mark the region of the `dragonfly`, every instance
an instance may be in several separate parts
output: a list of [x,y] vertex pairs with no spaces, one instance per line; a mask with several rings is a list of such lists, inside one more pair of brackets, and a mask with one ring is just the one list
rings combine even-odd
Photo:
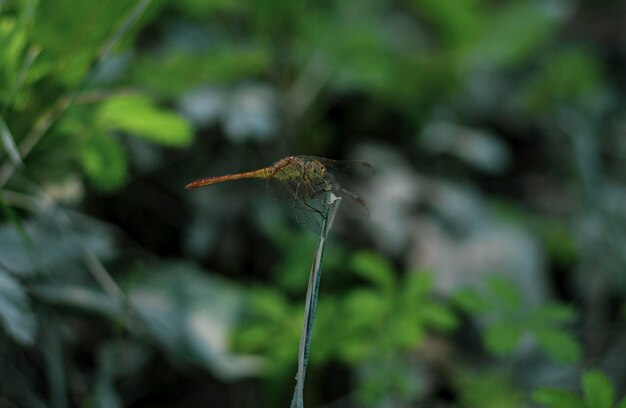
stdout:
[[193,189],[229,181],[244,179],[261,179],[266,180],[266,188],[275,202],[288,211],[301,224],[315,233],[320,233],[324,212],[324,208],[329,192],[343,199],[338,211],[351,218],[356,219],[368,218],[369,212],[364,202],[359,196],[344,188],[344,185],[350,185],[370,178],[374,172],[373,166],[366,161],[334,160],[320,157],[299,155],[286,157],[266,167],[255,170],[232,174],[204,178],[193,181],[185,186],[185,189]]

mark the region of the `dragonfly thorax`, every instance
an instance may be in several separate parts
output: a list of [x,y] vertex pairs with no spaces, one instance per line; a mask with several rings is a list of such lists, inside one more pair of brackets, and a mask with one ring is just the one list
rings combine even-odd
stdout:
[[319,160],[304,160],[297,157],[288,157],[277,162],[272,166],[274,170],[272,177],[284,180],[299,181],[299,180],[315,182],[323,179],[326,173],[326,168]]

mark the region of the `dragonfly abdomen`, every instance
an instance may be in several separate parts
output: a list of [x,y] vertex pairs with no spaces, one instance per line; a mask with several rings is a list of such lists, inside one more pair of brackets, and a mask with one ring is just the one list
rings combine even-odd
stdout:
[[265,179],[270,177],[270,168],[264,168],[262,169],[240,173],[217,176],[205,178],[193,181],[185,186],[185,189],[191,189],[224,182],[229,181],[242,179],[257,178]]

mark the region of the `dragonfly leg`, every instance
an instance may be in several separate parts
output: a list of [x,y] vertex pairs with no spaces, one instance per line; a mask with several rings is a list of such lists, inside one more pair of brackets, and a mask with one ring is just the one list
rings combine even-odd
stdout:
[[323,185],[323,188],[316,189],[318,190],[316,191],[312,191],[312,194],[309,194],[309,198],[313,199],[320,195],[331,191],[331,187],[329,183],[327,182],[322,181],[317,184],[318,186]]
[[[307,195],[309,199],[313,199],[325,192],[327,191],[323,190],[319,190],[316,192],[310,184],[306,184],[308,185],[305,185],[305,189],[310,189],[310,191],[307,191]],[[313,207],[305,200],[303,200],[304,205],[310,209],[310,211],[316,212],[317,213],[323,218],[325,218],[323,212]]]
[[[298,198],[298,190],[300,189],[301,183],[296,184],[296,190],[294,191],[292,187],[288,184],[287,183],[287,188],[289,192],[293,197],[294,198],[293,207],[296,208],[306,211],[314,212],[319,214],[321,212],[320,211],[311,206],[304,200],[300,200]],[[300,206],[299,208],[298,206],[298,202],[300,201],[304,206],[304,207]]]
[[297,199],[297,193],[299,186],[299,182],[296,188],[296,191],[294,191],[291,185],[287,184],[286,183],[286,188],[289,192],[289,194],[293,197],[294,201],[294,207],[296,207]]
[[297,206],[298,194],[300,187],[301,182],[298,182],[296,186],[296,189],[294,195],[294,201],[293,205],[295,209]]

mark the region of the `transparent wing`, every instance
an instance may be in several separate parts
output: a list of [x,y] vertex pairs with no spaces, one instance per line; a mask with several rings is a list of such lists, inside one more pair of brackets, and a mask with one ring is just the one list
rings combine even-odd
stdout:
[[340,215],[344,215],[348,218],[359,220],[363,220],[369,218],[369,211],[363,200],[355,194],[339,186],[333,188],[333,193],[342,198],[338,211]]
[[296,221],[316,234],[320,233],[322,224],[324,203],[328,192],[321,188],[317,188],[309,183],[299,180],[281,180],[276,178],[272,178],[267,181],[266,187],[270,195],[278,205],[289,213]]
[[374,175],[375,171],[374,167],[370,163],[363,161],[341,160],[335,160],[313,156],[297,156],[299,159],[307,161],[316,160],[322,163],[332,175],[338,184],[345,186],[361,182],[370,178]]

